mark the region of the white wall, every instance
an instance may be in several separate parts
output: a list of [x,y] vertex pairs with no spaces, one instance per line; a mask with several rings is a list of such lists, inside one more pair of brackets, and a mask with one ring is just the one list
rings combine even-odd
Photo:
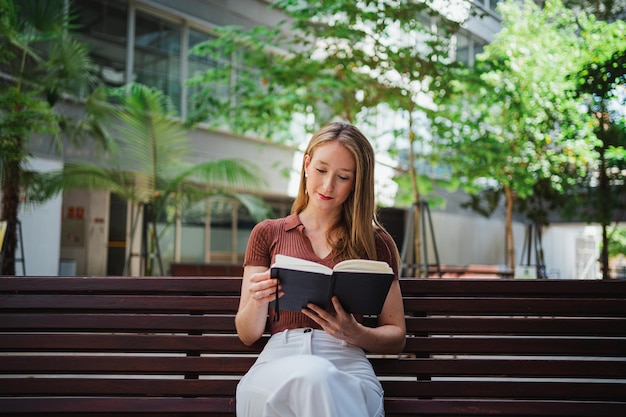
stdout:
[[[61,195],[42,205],[32,206],[25,202],[21,203],[19,213],[23,235],[21,240],[24,250],[24,265],[27,276],[57,276],[59,269],[59,260],[61,224],[60,223],[62,200]],[[55,171],[62,168],[62,162],[40,158],[32,158],[26,168],[41,172]],[[24,275],[21,262],[16,264],[16,275]],[[19,258],[21,255],[19,245],[15,256]]]
[[[468,265],[472,264],[485,265],[507,265],[507,256],[505,240],[505,225],[504,220],[495,218],[485,218],[481,216],[432,211],[432,220],[438,252],[441,264],[456,265]],[[515,244],[516,264],[519,263],[524,237],[524,226],[519,223],[514,223],[513,230]],[[434,248],[429,243],[429,263],[434,263]]]
[[[504,231],[504,220],[493,217],[488,219],[475,215],[457,214],[433,211],[432,218],[439,256],[441,264],[458,265],[480,264],[507,266]],[[551,279],[595,279],[600,277],[600,269],[598,261],[600,254],[601,230],[600,226],[583,224],[558,223],[553,224],[542,230],[542,244],[547,277]],[[514,221],[513,228],[515,247],[515,263],[516,267],[527,262],[526,224]],[[428,248],[429,263],[435,263],[434,251],[430,241]],[[531,248],[531,266],[536,264],[534,236]]]
[[[576,279],[600,277],[600,270],[598,260],[600,255],[601,233],[601,227],[583,224],[553,224],[543,231],[543,243],[546,268],[549,278],[572,278]],[[593,253],[584,254],[585,248],[580,247],[580,239],[590,242]],[[582,274],[589,258],[593,261],[592,268],[584,277]]]

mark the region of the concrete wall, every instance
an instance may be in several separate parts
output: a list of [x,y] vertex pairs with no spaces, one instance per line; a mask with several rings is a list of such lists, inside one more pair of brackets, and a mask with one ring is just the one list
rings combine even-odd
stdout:
[[198,129],[189,133],[190,146],[193,150],[193,161],[197,163],[224,158],[238,158],[250,161],[250,167],[257,166],[267,185],[263,190],[258,190],[265,193],[283,195],[287,194],[289,183],[289,174],[292,167],[295,149],[289,147],[270,143],[259,139],[242,137],[221,131]]
[[166,9],[175,14],[182,14],[189,19],[197,19],[205,23],[212,24],[216,26],[235,25],[249,28],[254,26],[263,24],[272,26],[277,25],[286,18],[276,10],[268,8],[271,1],[255,0],[184,0],[180,1],[166,0],[139,0],[136,2],[145,6],[153,4]]
[[[505,237],[505,224],[502,219],[492,218],[487,219],[481,216],[472,216],[441,212],[433,212],[432,219],[441,264],[458,265],[480,264],[485,265],[507,265]],[[520,253],[524,236],[524,226],[516,222],[513,226],[516,254]]]
[[108,240],[109,210],[109,193],[102,191],[71,190],[65,193],[63,200],[63,213],[61,219],[63,233],[61,237],[61,247],[60,256],[63,263],[75,265],[75,274],[93,276],[106,275],[106,268]]
[[[26,275],[33,276],[39,275],[56,276],[59,272],[59,244],[61,229],[60,219],[61,214],[62,199],[59,195],[45,204],[34,206],[22,201],[20,207],[19,216],[23,235],[21,239],[24,251],[24,264]],[[62,167],[62,162],[40,158],[32,158],[27,168],[41,172],[56,171]],[[24,275],[22,265],[19,261],[16,265],[16,275]],[[15,257],[21,257],[19,245]]]
[[549,226],[543,233],[543,245],[546,262],[546,270],[549,278],[561,278],[594,279],[601,278],[601,273],[599,263],[601,239],[601,226],[576,223],[569,224],[563,223],[557,223]]

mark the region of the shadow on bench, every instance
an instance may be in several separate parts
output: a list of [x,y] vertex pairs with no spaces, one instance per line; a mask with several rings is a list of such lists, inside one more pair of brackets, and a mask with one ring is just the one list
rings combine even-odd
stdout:
[[[249,369],[266,338],[250,348],[242,345],[235,334],[233,320],[237,305],[241,278],[211,277],[141,278],[119,277],[93,278],[70,277],[0,277],[0,415],[117,416],[235,416],[234,392],[238,379]],[[530,280],[452,278],[448,279],[402,279],[408,332],[405,355],[369,357],[385,388],[387,416],[615,416],[626,416],[626,281]]]

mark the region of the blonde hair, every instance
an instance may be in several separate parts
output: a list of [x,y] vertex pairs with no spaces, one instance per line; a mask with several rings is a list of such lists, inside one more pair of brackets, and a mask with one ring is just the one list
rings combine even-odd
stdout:
[[[314,134],[308,144],[305,154],[312,157],[318,147],[336,140],[351,153],[355,161],[355,185],[353,191],[344,203],[338,222],[327,231],[326,238],[330,246],[334,248],[338,260],[357,258],[373,259],[377,258],[374,227],[382,228],[377,219],[374,188],[374,177],[375,155],[371,144],[358,128],[347,123],[333,122],[323,127]],[[301,213],[307,206],[310,199],[306,191],[305,165],[303,160],[299,189],[298,194],[292,206],[291,213]]]

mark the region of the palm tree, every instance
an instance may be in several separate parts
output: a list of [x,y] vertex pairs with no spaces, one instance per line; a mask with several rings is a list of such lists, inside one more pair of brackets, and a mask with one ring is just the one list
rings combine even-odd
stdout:
[[[112,130],[114,145],[107,158],[99,164],[94,163],[66,164],[62,171],[49,174],[47,186],[42,195],[48,197],[68,188],[106,189],[132,204],[131,217],[131,247],[138,227],[143,221],[141,235],[142,256],[141,275],[153,275],[155,260],[163,275],[157,231],[157,220],[166,216],[166,211],[180,213],[179,208],[196,203],[216,195],[234,197],[244,205],[257,220],[268,216],[267,206],[261,199],[248,194],[240,194],[235,191],[257,190],[265,184],[256,168],[249,163],[233,159],[223,159],[193,164],[188,158],[190,151],[185,129],[176,118],[170,101],[161,91],[139,84],[133,84],[113,91],[111,95],[118,105],[116,126]],[[125,266],[125,274],[129,272],[130,260],[128,256]],[[165,210],[172,206],[177,210]]]
[[[81,129],[95,119],[71,120],[55,112],[55,107],[64,93],[80,98],[85,96],[95,84],[91,61],[86,47],[71,37],[72,17],[67,13],[66,2],[62,0],[0,0],[0,71],[8,73],[10,77],[0,79],[0,175],[1,187],[0,220],[7,226],[4,244],[1,271],[1,275],[15,275],[15,253],[17,245],[17,233],[20,192],[28,186],[28,182],[37,179],[37,174],[26,170],[26,164],[31,156],[29,149],[29,140],[33,134],[44,134],[53,139],[56,145],[61,145],[63,139],[68,138]],[[94,129],[90,137],[101,138],[97,133],[104,133],[99,129]]]

